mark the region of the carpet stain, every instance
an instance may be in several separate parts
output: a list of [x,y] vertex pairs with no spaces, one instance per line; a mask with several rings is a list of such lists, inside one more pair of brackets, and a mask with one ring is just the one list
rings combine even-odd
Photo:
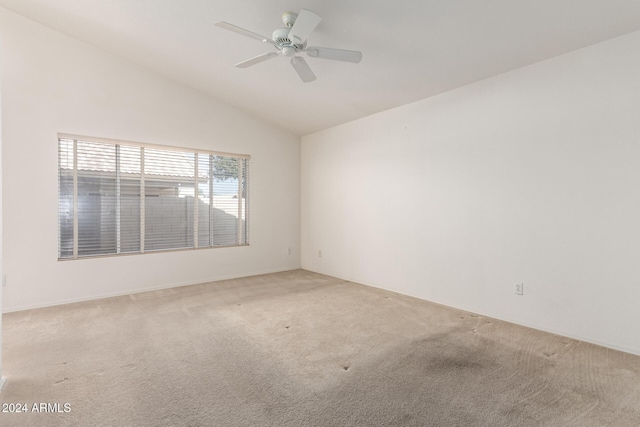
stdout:
[[[152,293],[150,298],[120,298],[102,300],[102,316],[93,316],[94,301],[35,311],[31,322],[24,322],[31,312],[5,314],[4,321],[6,343],[3,363],[13,376],[2,391],[2,401],[72,402],[71,413],[45,414],[0,414],[1,425],[134,425],[147,426],[200,425],[267,426],[425,426],[558,427],[640,426],[640,358],[457,310],[347,282],[336,289],[337,279],[300,270],[175,289],[174,293]],[[190,307],[191,317],[183,315],[183,307]]]

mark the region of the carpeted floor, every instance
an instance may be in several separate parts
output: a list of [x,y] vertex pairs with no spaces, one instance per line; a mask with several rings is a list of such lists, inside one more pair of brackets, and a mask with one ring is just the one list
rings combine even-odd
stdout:
[[[302,270],[279,273],[7,314],[4,318],[3,359],[7,382],[0,396],[0,403],[27,404],[28,413],[0,413],[0,426],[34,426],[63,425],[94,426],[575,426],[640,426],[640,357],[537,331]],[[33,412],[33,404],[50,403],[49,409],[62,412]]]

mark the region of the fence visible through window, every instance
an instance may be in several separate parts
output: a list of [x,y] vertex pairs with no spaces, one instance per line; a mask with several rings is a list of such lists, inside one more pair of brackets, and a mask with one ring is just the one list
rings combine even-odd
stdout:
[[90,138],[59,136],[59,259],[74,259],[90,256],[142,253],[155,251],[249,245],[249,156],[178,148],[154,146]]

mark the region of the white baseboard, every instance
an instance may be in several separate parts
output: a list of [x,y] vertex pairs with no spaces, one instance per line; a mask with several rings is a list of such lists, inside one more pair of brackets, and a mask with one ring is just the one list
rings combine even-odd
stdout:
[[181,282],[166,284],[138,289],[127,290],[119,292],[99,294],[80,298],[65,299],[42,304],[26,305],[4,309],[2,313],[9,313],[28,310],[55,306],[74,303],[82,302],[135,294],[154,291],[213,282],[254,276],[258,275],[275,273],[298,270],[301,267],[289,268],[249,272],[235,275],[221,276],[213,278],[207,278],[186,282]]
[[483,311],[443,301],[429,299],[383,286],[379,284],[363,281],[353,278],[346,278],[331,274],[311,269],[303,266],[302,269],[316,273],[326,275],[370,287],[384,290],[407,296],[443,306],[495,319],[525,327],[584,342],[639,356],[640,352],[637,348],[630,348],[613,343],[589,338],[590,337],[581,336],[564,330],[554,329],[539,325],[535,323],[512,318],[499,313]]

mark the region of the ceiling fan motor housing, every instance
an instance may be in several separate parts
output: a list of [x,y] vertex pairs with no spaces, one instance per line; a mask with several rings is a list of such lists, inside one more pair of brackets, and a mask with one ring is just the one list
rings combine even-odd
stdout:
[[304,49],[306,42],[302,44],[298,43],[293,43],[289,37],[288,38],[291,28],[287,27],[288,28],[280,28],[275,30],[272,35],[272,39],[285,55],[290,56],[297,52],[301,51]]

